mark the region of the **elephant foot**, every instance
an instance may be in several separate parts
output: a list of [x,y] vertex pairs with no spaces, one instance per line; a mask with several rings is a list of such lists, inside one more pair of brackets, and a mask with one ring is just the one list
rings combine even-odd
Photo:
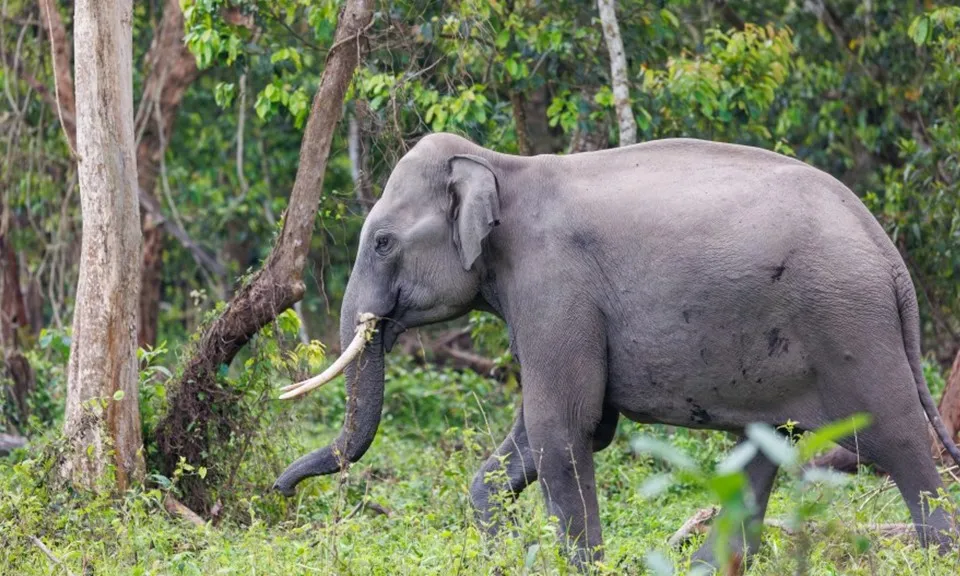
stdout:
[[742,546],[732,546],[726,560],[722,561],[716,556],[713,539],[708,538],[691,557],[691,573],[702,574],[742,574],[745,570],[747,559]]

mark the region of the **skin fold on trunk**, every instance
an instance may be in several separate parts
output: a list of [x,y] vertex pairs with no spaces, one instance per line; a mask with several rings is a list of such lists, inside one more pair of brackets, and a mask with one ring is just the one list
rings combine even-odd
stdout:
[[[293,495],[296,485],[305,478],[337,472],[361,458],[372,443],[378,428],[382,410],[384,390],[384,354],[382,330],[377,330],[358,358],[345,367],[347,402],[343,426],[337,438],[328,445],[298,459],[283,472],[274,485],[274,489],[287,496]],[[341,318],[341,341],[343,349],[347,349],[355,337],[357,325],[356,307],[349,295],[343,307]]]

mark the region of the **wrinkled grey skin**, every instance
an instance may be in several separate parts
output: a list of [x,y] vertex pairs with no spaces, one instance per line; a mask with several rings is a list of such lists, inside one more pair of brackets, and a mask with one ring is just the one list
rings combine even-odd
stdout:
[[[926,439],[926,411],[955,460],[960,454],[944,432],[921,372],[916,294],[903,261],[883,230],[853,193],[829,175],[787,157],[754,148],[684,139],[658,141],[612,150],[567,156],[516,157],[491,152],[454,135],[436,134],[423,138],[398,164],[363,227],[358,254],[343,303],[341,336],[345,346],[353,337],[358,312],[369,312],[384,318],[377,336],[347,372],[348,409],[342,433],[333,443],[296,461],[274,486],[287,495],[305,477],[335,472],[362,457],[377,432],[383,400],[383,356],[404,329],[454,318],[476,309],[493,311],[507,322],[522,372],[522,405],[510,434],[477,474],[470,491],[480,517],[495,531],[493,495],[504,489],[517,494],[536,478],[580,565],[600,556],[601,536],[592,453],[609,445],[620,413],[635,421],[742,432],[746,423],[798,421],[800,429],[813,429],[861,410],[873,414],[874,424],[843,444],[887,469],[901,491],[924,542],[949,543],[953,521],[941,510],[931,511],[919,495],[942,487]],[[729,546],[746,553],[753,552],[777,467],[760,454],[746,468],[759,508],[749,527]],[[507,487],[485,483],[485,473],[500,466],[498,456],[506,456]],[[714,563],[710,541],[694,555],[696,560]]]

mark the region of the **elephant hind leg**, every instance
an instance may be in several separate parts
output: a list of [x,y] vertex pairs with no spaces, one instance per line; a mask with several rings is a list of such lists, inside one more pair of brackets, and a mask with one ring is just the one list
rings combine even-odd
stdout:
[[[745,559],[758,550],[760,544],[763,521],[769,499],[778,471],[778,466],[760,452],[744,467],[754,500],[754,509],[748,520],[742,525],[741,529],[728,536],[727,548],[731,555]],[[717,547],[718,531],[713,528],[704,544],[694,553],[691,565],[695,566],[704,564],[718,569]],[[738,443],[742,443],[745,439],[741,437]]]
[[593,435],[592,442],[592,449],[594,453],[601,451],[608,447],[613,440],[615,436],[620,413],[617,409],[610,405],[605,403],[600,421]]
[[[479,520],[488,533],[496,535],[505,519],[501,517],[503,498],[515,498],[530,484],[537,480],[537,471],[524,424],[522,406],[518,411],[511,430],[495,451],[484,463],[474,477],[470,489],[471,500]],[[496,474],[502,470],[503,476]]]
[[906,503],[923,545],[935,543],[944,551],[950,547],[956,533],[950,516],[942,509],[932,510],[925,495],[936,496],[942,484],[932,456],[927,430],[928,424],[919,400],[912,372],[905,356],[901,354],[874,355],[864,362],[837,363],[832,371],[822,376],[827,379],[822,384],[824,390],[850,390],[846,395],[836,394],[829,402],[824,401],[826,416],[833,421],[856,412],[868,412],[873,418],[869,427],[840,442],[843,447],[875,463],[889,473]]

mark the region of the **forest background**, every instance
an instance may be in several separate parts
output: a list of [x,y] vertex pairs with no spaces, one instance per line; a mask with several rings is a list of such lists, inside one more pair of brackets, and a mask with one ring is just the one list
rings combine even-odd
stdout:
[[[610,41],[610,21],[594,2],[469,0],[460,2],[288,0],[154,0],[134,3],[131,23],[136,173],[142,247],[138,265],[138,397],[145,477],[129,489],[77,494],[47,489],[66,446],[62,438],[81,246],[72,2],[0,0],[0,346],[3,350],[1,431],[12,444],[0,466],[0,544],[0,573],[64,571],[195,573],[223,570],[354,572],[543,571],[567,570],[549,538],[549,520],[526,493],[519,534],[491,547],[471,525],[466,490],[472,472],[509,424],[517,396],[518,370],[508,352],[503,324],[486,314],[407,335],[391,358],[384,423],[367,460],[344,477],[307,483],[292,502],[267,491],[285,465],[338,430],[345,404],[337,385],[295,406],[274,401],[276,387],[322,368],[326,353],[338,350],[338,312],[364,215],[379,195],[394,163],[425,133],[455,131],[491,149],[512,154],[575,153],[668,137],[693,137],[758,146],[798,158],[834,175],[858,194],[891,236],[907,263],[919,295],[928,381],[955,435],[960,421],[960,9],[947,2],[891,0],[620,1],[612,14],[622,53]],[[924,568],[931,573],[955,573],[957,558],[937,559],[889,536],[862,537],[857,525],[906,519],[888,482],[861,469],[848,483],[809,495],[803,477],[783,480],[788,489],[773,509],[822,524],[772,533],[755,573],[782,569],[873,573]],[[663,543],[698,506],[718,501],[707,485],[687,478],[649,492],[663,465],[620,442],[600,457],[609,545],[603,571],[653,571],[664,558],[683,564],[684,553]],[[222,335],[231,299],[256,298],[263,266],[290,273],[288,286],[244,330],[236,350],[211,352],[212,335]],[[692,453],[708,478],[732,443],[720,434],[621,424],[621,439],[647,433]],[[279,255],[298,192],[317,183],[316,209],[308,201],[305,268],[287,269]],[[327,131],[312,179],[300,178],[312,119]],[[346,74],[341,98],[313,101],[326,72]],[[345,3],[366,17],[348,37],[337,25]],[[841,511],[838,529],[823,513],[827,504]],[[202,527],[180,521],[190,511]],[[265,541],[276,554],[255,553]]]

